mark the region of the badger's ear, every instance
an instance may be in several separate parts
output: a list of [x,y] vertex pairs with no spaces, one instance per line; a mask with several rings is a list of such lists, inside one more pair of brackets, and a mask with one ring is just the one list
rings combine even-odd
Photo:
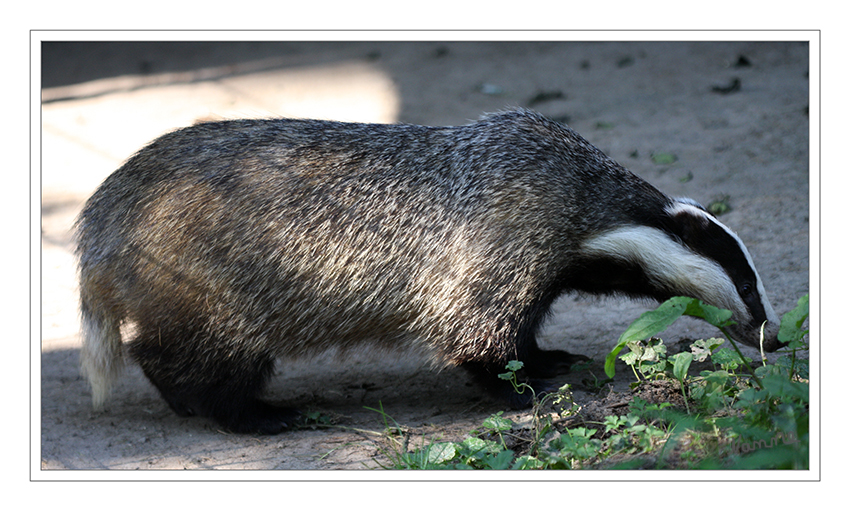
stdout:
[[670,207],[683,206],[690,206],[697,209],[709,214],[709,212],[702,204],[695,200],[687,197],[675,198]]
[[688,245],[701,233],[704,233],[706,229],[711,223],[709,213],[698,203],[690,199],[677,199],[668,206],[665,210],[668,216],[668,221],[666,226],[672,234],[679,238]]

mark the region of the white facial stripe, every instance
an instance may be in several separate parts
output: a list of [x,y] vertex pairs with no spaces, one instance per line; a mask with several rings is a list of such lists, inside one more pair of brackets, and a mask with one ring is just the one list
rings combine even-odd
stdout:
[[749,252],[740,238],[730,229],[724,224],[720,222],[713,216],[698,207],[696,202],[688,198],[680,198],[666,208],[666,212],[671,215],[675,215],[679,213],[687,213],[704,218],[720,227],[732,237],[737,243],[747,262],[756,278],[756,283],[758,294],[767,318],[770,323],[778,323],[779,319],[767,298],[764,286]]
[[660,288],[668,290],[672,294],[694,297],[715,306],[731,310],[738,322],[749,322],[750,315],[735,286],[725,271],[714,261],[688,250],[657,229],[644,226],[629,226],[615,229],[588,240],[583,247],[587,254],[615,258],[640,265],[653,283]]

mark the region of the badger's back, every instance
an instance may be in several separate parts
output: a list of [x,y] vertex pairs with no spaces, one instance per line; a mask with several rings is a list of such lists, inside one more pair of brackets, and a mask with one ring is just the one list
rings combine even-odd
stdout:
[[[519,317],[561,291],[553,287],[565,279],[560,273],[584,236],[606,224],[628,221],[629,209],[637,209],[627,194],[639,193],[661,202],[664,196],[611,161],[569,129],[528,112],[513,112],[489,117],[469,126],[440,128],[400,125],[352,125],[331,122],[287,120],[234,121],[197,125],[163,137],[134,156],[90,200],[80,219],[80,248],[83,273],[115,278],[107,284],[131,321],[158,321],[167,317],[191,317],[231,337],[253,336],[274,343],[282,355],[294,355],[371,340],[391,344],[415,338],[437,346],[461,338],[467,343],[489,301],[502,317],[507,306]],[[459,347],[452,345],[436,352],[449,357]]]

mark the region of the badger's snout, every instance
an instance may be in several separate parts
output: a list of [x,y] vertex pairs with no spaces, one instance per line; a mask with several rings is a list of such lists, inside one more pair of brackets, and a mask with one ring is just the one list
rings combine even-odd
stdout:
[[762,324],[755,324],[733,325],[727,329],[729,333],[734,340],[749,346],[762,349],[766,352],[773,352],[786,345],[778,340],[779,323],[767,321]]

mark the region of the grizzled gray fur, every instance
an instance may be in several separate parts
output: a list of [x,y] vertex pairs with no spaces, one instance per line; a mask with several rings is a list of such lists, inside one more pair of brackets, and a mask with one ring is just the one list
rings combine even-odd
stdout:
[[577,358],[564,352],[541,352],[534,339],[555,298],[569,290],[664,298],[675,293],[640,273],[640,264],[589,252],[585,242],[618,227],[638,225],[667,232],[671,199],[605,156],[570,129],[529,111],[517,110],[486,116],[476,123],[458,127],[358,124],[311,120],[239,120],[199,124],[164,135],[134,155],[93,194],[79,217],[77,233],[84,335],[83,370],[91,382],[96,406],[101,406],[123,360],[122,331],[130,354],[177,414],[210,416],[234,431],[274,433],[291,426],[298,414],[259,399],[277,358],[291,359],[364,346],[427,350],[437,364],[466,366],[489,391],[510,396],[510,389],[495,377],[511,359],[524,360],[529,381],[550,377]]

